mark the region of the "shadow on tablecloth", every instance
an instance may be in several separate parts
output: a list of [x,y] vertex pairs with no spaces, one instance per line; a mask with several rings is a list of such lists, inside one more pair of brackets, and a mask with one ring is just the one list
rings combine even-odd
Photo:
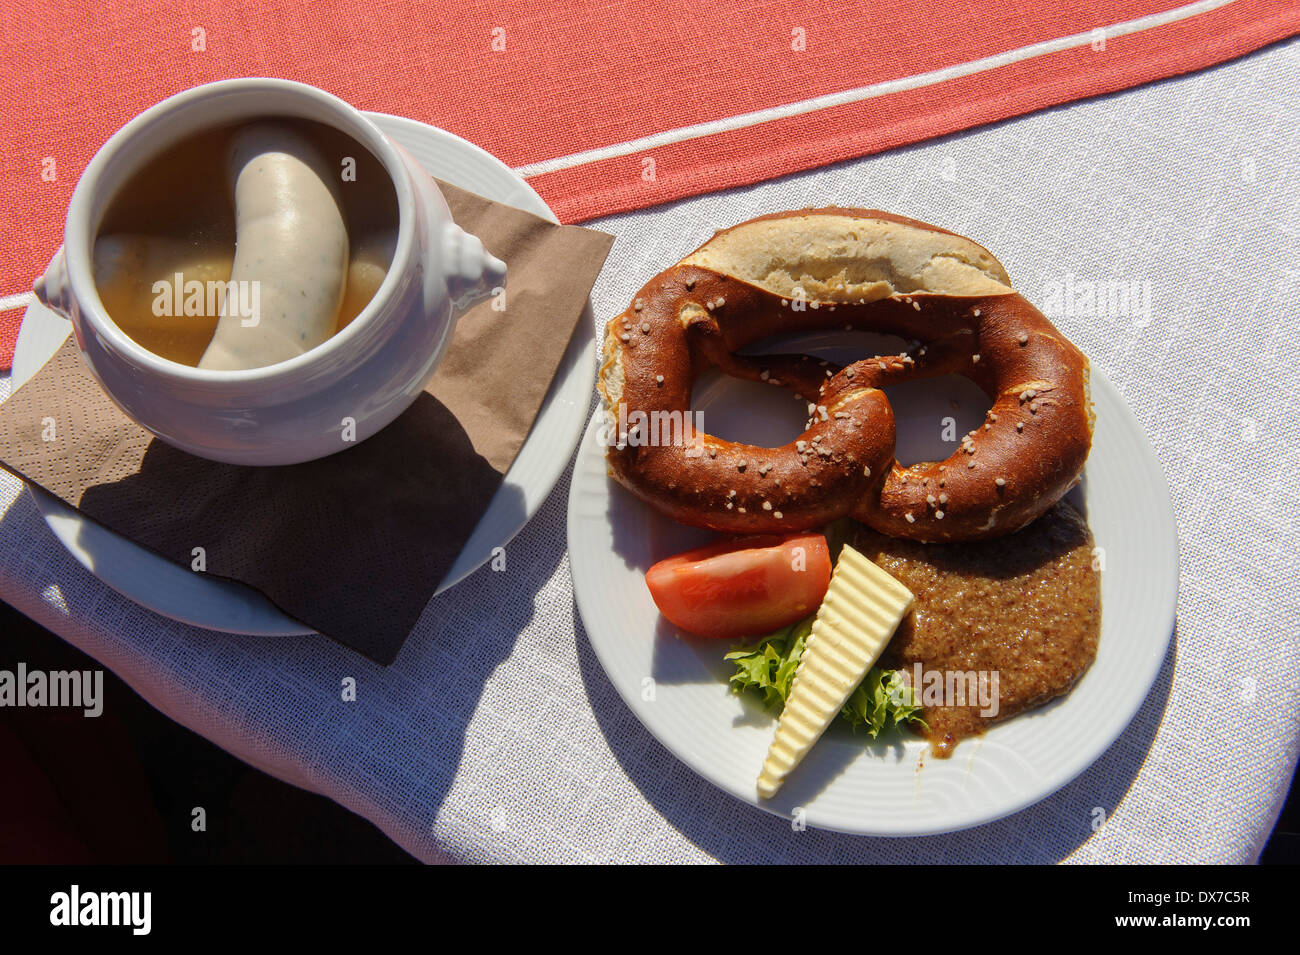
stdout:
[[[555,573],[565,551],[556,547],[530,547],[525,557],[510,556],[509,599],[466,600],[466,591],[498,592],[501,577],[487,563],[463,582],[430,600],[394,664],[386,669],[317,635],[270,637],[224,633],[176,623],[129,602],[120,601],[69,556],[51,535],[38,546],[55,554],[40,561],[33,585],[47,603],[60,602],[71,620],[95,621],[92,634],[58,632],[112,670],[156,709],[258,769],[299,788],[324,795],[373,822],[400,845],[427,862],[459,862],[461,847],[445,845],[431,834],[464,758],[466,732],[478,709],[486,683],[513,651],[519,635],[537,616],[536,594]],[[50,535],[30,494],[21,492],[0,518],[0,543],[23,552],[36,552],[35,535]],[[360,705],[338,705],[340,677],[354,677]],[[410,825],[421,820],[423,835],[412,837]],[[567,497],[567,484],[547,498],[552,507],[561,490]]]

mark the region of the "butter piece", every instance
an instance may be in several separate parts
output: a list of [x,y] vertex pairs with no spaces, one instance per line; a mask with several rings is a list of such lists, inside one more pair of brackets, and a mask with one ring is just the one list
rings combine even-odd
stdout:
[[882,653],[897,628],[913,605],[913,595],[903,585],[847,544],[840,554],[826,595],[814,621],[757,785],[760,798],[771,798],[820,737]]

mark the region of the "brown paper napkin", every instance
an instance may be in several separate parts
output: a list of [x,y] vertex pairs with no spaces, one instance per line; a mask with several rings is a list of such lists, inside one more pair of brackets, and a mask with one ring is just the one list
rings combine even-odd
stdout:
[[[321,460],[283,467],[243,467],[200,459],[158,441],[119,411],[82,363],[71,335],[44,367],[0,408],[0,465],[47,490],[106,527],[190,569],[195,547],[203,547],[207,573],[250,584],[297,620],[380,663],[390,664],[491,500],[529,431],[614,238],[604,233],[551,222],[439,181],[455,220],[508,265],[507,308],[503,313],[482,302],[461,318],[439,369],[414,404],[390,426],[354,447]],[[43,440],[52,417],[55,441]]]

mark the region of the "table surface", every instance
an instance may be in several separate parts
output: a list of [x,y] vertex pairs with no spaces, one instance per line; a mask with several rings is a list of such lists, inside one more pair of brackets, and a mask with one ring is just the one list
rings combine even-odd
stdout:
[[[1300,130],[1295,123],[1300,39],[1206,71],[812,172],[588,223],[618,236],[592,299],[596,317],[619,312],[644,280],[723,226],[772,210],[836,203],[889,209],[972,236],[999,255],[1023,293],[1041,306],[1053,284],[1126,281],[1150,290],[1150,312],[1057,320],[1117,386],[1145,428],[1168,476],[1180,532],[1181,578],[1177,631],[1155,686],[1129,729],[1092,767],[1058,793],[1007,819],[947,836],[889,840],[801,830],[718,792],[669,755],[633,718],[599,668],[574,605],[565,542],[567,473],[536,517],[508,547],[506,572],[482,570],[431,603],[395,664],[385,670],[318,637],[258,638],[210,632],[163,619],[110,591],[62,550],[17,480],[0,473],[0,597],[114,670],[158,709],[248,762],[366,816],[412,853],[427,861],[1042,862],[1247,862],[1256,859],[1279,811],[1296,763],[1300,688],[1300,513],[1300,351],[1291,319],[1300,293],[1300,269],[1291,253],[1300,237]],[[339,700],[344,677],[357,679],[357,702]]]

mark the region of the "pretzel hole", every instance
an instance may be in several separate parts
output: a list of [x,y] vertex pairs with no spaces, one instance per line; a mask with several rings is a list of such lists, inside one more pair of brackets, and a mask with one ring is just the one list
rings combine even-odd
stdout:
[[[774,387],[770,381],[756,381],[727,375],[712,367],[699,375],[692,393],[692,411],[702,412],[701,428],[722,440],[771,448],[779,447],[793,441],[807,429],[807,404],[816,397],[808,393],[798,400],[794,398],[795,390],[783,384]],[[804,355],[841,366],[877,353],[899,353],[907,343],[899,337],[872,333],[839,330],[835,331],[771,336],[738,350],[735,354],[758,359],[765,355]]]
[[897,431],[896,457],[904,467],[923,462],[944,461],[960,447],[962,437],[970,431],[982,427],[992,402],[980,387],[964,376],[952,374],[905,382],[884,388],[894,412]]
[[700,412],[699,422],[704,431],[723,440],[772,448],[781,446],[792,441],[806,429],[806,402],[795,400],[787,388],[727,376],[714,367],[698,376],[692,394],[692,412]]

